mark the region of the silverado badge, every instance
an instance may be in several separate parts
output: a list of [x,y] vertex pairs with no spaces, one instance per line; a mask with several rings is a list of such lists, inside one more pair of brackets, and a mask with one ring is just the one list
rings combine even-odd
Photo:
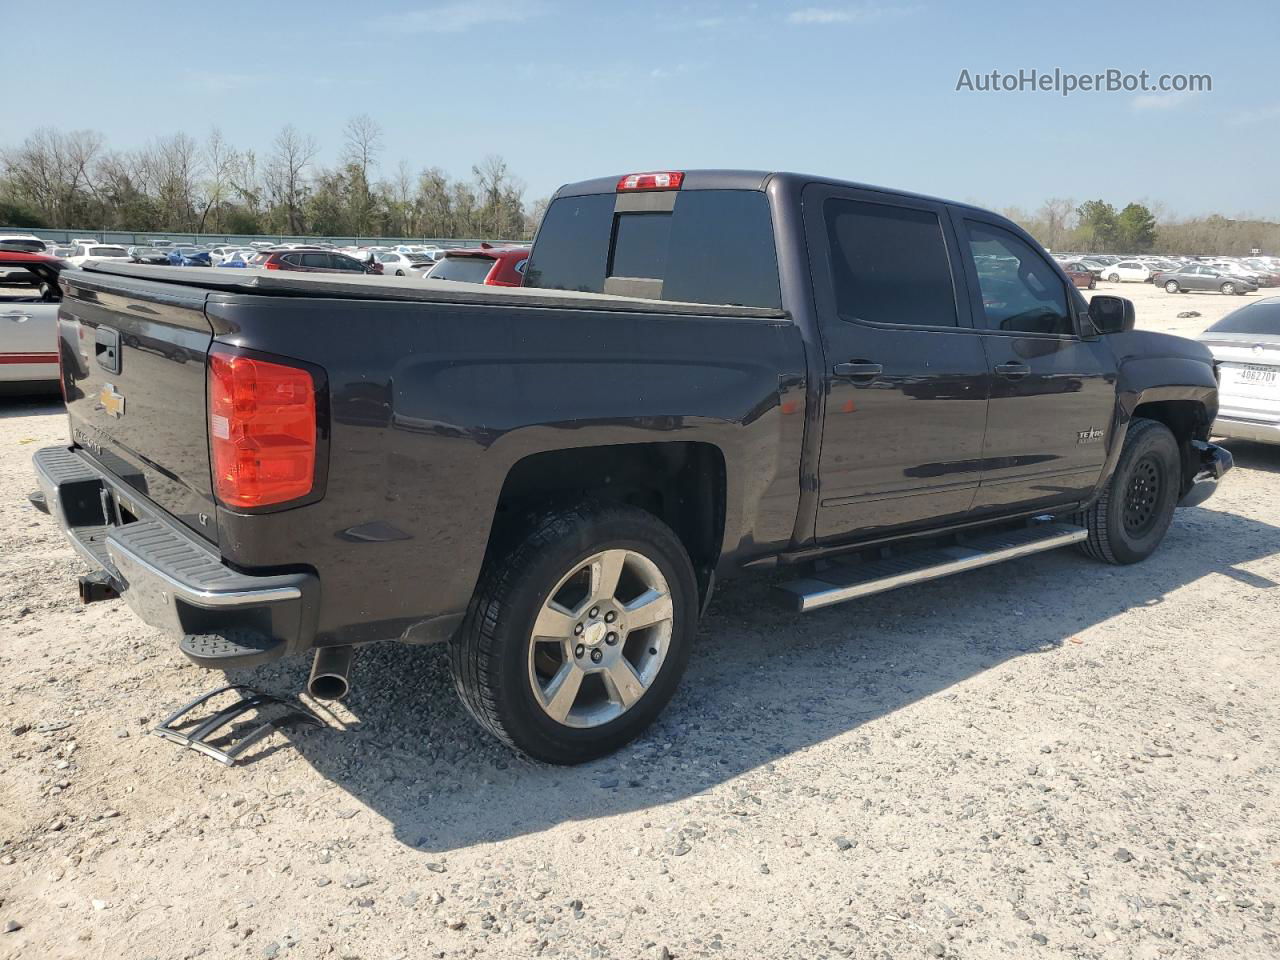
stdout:
[[103,386],[98,398],[100,404],[107,414],[115,418],[121,418],[125,411],[125,396],[117,391],[113,384],[108,383]]
[[1078,431],[1078,444],[1084,444],[1094,442],[1103,438],[1105,434],[1105,431],[1092,427],[1086,430]]

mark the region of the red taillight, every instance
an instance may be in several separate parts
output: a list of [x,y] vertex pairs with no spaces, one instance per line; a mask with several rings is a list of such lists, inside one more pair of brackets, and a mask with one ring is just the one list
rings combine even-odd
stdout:
[[211,456],[215,495],[223,504],[233,507],[257,507],[293,501],[310,493],[314,486],[317,442],[316,389],[311,373],[303,369],[217,349],[209,353],[209,424]]
[[684,176],[683,172],[654,172],[652,173],[633,174],[622,177],[619,181],[616,188],[617,192],[630,191],[674,190],[680,189]]
[[278,270],[282,269],[280,263],[274,260],[267,260],[263,265],[264,269],[271,270]]

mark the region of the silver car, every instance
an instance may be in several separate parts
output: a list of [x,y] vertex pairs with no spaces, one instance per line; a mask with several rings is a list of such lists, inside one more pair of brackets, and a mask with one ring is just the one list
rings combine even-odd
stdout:
[[1205,331],[1199,338],[1220,364],[1219,412],[1212,431],[1217,436],[1280,444],[1280,297],[1268,297],[1253,302],[1230,313]]

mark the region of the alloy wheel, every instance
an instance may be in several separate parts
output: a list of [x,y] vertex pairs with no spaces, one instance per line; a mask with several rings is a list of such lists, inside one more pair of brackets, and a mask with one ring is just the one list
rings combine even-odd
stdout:
[[670,646],[674,609],[669,584],[654,561],[635,551],[616,547],[590,556],[574,567],[550,592],[540,608],[531,633],[528,652],[528,678],[536,702],[551,719],[570,727],[589,728],[608,724],[629,710],[642,698],[659,675]]

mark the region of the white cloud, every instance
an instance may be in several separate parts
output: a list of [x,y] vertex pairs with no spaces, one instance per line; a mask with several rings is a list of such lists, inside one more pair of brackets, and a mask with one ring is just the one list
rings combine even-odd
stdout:
[[387,30],[404,33],[455,33],[464,32],[475,27],[523,22],[547,12],[543,5],[532,0],[521,2],[514,0],[486,0],[482,2],[467,2],[463,0],[450,0],[450,2],[438,3],[400,14],[385,14],[372,21],[371,26],[378,31]]
[[915,13],[918,8],[911,6],[891,6],[871,4],[862,4],[853,6],[833,7],[808,7],[794,11],[787,16],[787,23],[802,25],[865,24],[908,15]]
[[1132,98],[1130,102],[1132,109],[1139,111],[1166,111],[1180,108],[1190,101],[1194,94],[1190,92],[1172,92],[1161,94],[1141,94]]
[[1240,110],[1231,115],[1228,121],[1231,125],[1240,126],[1280,119],[1280,103],[1273,104]]

